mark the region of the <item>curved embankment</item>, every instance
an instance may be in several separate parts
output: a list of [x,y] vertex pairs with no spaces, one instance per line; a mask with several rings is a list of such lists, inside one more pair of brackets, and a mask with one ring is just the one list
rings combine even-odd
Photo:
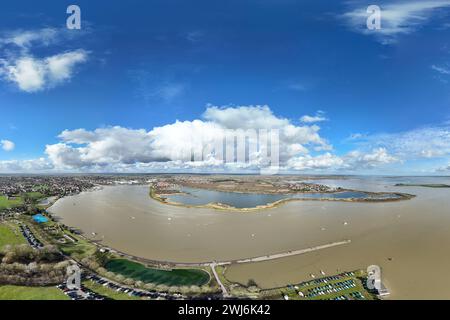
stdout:
[[342,240],[344,241],[339,241],[325,244],[297,250],[293,250],[284,252],[249,258],[225,261],[192,262],[182,262],[160,261],[152,260],[144,258],[134,256],[121,252],[109,247],[107,249],[123,258],[130,259],[130,260],[146,264],[158,266],[179,267],[207,267],[213,265],[218,266],[222,266],[234,264],[239,264],[260,262],[278,259],[293,256],[304,254],[316,251],[334,247],[349,244],[351,243],[351,240]]
[[[238,264],[245,263],[260,262],[278,259],[292,256],[299,255],[307,253],[324,249],[330,248],[347,244],[351,243],[351,240],[345,240],[343,241],[335,242],[331,243],[303,249],[291,251],[269,255],[257,257],[238,260],[231,262]],[[219,265],[221,263],[216,263]]]
[[[222,203],[210,203],[202,205],[189,205],[171,201],[163,197],[166,194],[156,194],[156,193],[151,186],[149,194],[151,198],[164,204],[188,208],[205,208],[228,211],[243,212],[249,212],[267,209],[274,208],[291,201],[328,201],[351,202],[368,202],[372,203],[381,202],[389,202],[409,200],[415,197],[415,195],[403,193],[388,193],[399,197],[395,198],[335,198],[331,197],[317,198],[286,198],[271,203],[250,208],[238,208]],[[371,192],[366,194],[371,195],[382,195],[387,194],[382,192],[380,193]],[[343,190],[346,191],[356,191],[354,190]]]

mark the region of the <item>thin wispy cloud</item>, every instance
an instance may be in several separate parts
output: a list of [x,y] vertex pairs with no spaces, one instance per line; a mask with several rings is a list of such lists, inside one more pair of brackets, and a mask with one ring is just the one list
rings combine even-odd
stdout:
[[53,43],[55,43],[58,38],[59,33],[57,29],[53,28],[42,28],[44,29],[32,30],[25,30],[27,31],[18,30],[10,32],[5,33],[0,40],[0,45],[9,45],[13,44],[23,49],[27,49],[33,45],[36,44],[47,46]]
[[446,66],[444,66],[432,65],[431,68],[432,69],[436,71],[441,74],[446,75],[450,75],[450,67]]
[[188,42],[196,43],[202,40],[205,34],[203,31],[198,30],[194,30],[194,31],[187,32],[185,35],[186,40],[190,41]]
[[181,96],[185,91],[185,85],[181,83],[165,83],[155,88],[155,90],[151,92],[151,95],[155,97],[159,98],[168,103],[172,102],[175,99]]
[[366,138],[367,136],[367,134],[361,133],[351,133],[353,134],[349,134],[351,135],[344,140],[348,141],[355,141]]
[[412,33],[422,26],[430,22],[431,18],[440,10],[447,10],[450,6],[450,0],[418,0],[414,1],[405,1],[383,5],[381,5],[381,29],[377,30],[369,30],[365,24],[369,15],[367,12],[367,6],[358,4],[357,7],[353,6],[349,11],[344,13],[340,17],[345,20],[351,29],[360,33],[374,36],[379,41],[384,44],[391,44],[397,41],[399,36]]
[[140,69],[128,71],[130,77],[136,85],[135,92],[135,96],[140,99],[144,100],[145,103],[149,105],[154,101],[163,102],[169,104],[175,101],[184,95],[188,87],[188,84],[180,80],[173,79],[173,76],[168,77],[157,74],[153,74],[145,69],[149,67],[143,67]]
[[288,85],[288,89],[295,91],[306,91],[307,89],[303,84],[299,83],[293,83]]
[[318,111],[314,116],[306,115],[302,116],[300,119],[301,122],[306,123],[315,123],[319,122],[328,121],[328,118],[326,118],[323,111]]

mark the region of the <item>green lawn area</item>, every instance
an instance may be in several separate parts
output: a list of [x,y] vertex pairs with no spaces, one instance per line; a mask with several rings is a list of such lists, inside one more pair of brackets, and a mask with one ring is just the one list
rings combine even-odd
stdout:
[[184,269],[162,270],[150,268],[138,263],[123,259],[113,259],[106,264],[105,267],[108,271],[125,276],[127,278],[129,278],[142,281],[146,283],[162,284],[170,286],[183,286],[196,285],[200,286],[208,283],[209,279],[209,274],[204,271],[197,269]]
[[6,196],[0,196],[0,210],[5,209],[6,209],[21,205],[22,204],[22,200],[20,197],[8,200]]
[[95,246],[87,241],[79,237],[77,237],[71,233],[67,232],[69,236],[78,240],[75,244],[74,242],[68,241],[64,244],[59,245],[59,247],[64,254],[69,255],[74,258],[80,260],[86,257],[92,256],[96,251],[97,250]]
[[[32,222],[32,217],[24,217],[25,221],[33,227],[32,232],[34,229],[36,235],[45,240],[47,240],[43,242],[48,242],[56,244],[63,253],[72,257],[75,259],[80,260],[86,257],[92,256],[97,250],[95,245],[86,240],[82,237],[71,232],[67,230],[63,230],[59,228],[57,223],[51,220],[45,223],[37,225]],[[68,235],[69,237],[77,240],[75,243],[65,238],[66,242],[63,244],[56,242],[59,239],[64,237],[64,235]],[[51,233],[44,230],[45,227],[57,227],[56,229],[59,230],[57,233]]]
[[110,298],[114,300],[140,300],[140,297],[130,296],[127,294],[122,292],[118,292],[108,287],[105,287],[102,285],[89,280],[83,282],[83,285],[87,287],[89,289],[103,296]]
[[25,194],[27,195],[27,196],[34,200],[38,200],[44,197],[44,195],[42,193],[38,192],[29,192]]
[[1,249],[6,245],[10,244],[11,245],[23,244],[27,242],[25,240],[24,238],[20,232],[18,226],[6,224],[4,223],[0,223],[0,249]]
[[[8,200],[6,196],[0,196],[0,210],[14,207],[19,206],[23,204],[23,197],[21,196],[11,199]],[[42,193],[38,192],[29,192],[25,194],[27,196],[34,201],[37,201],[45,197]]]
[[69,300],[69,298],[60,290],[55,287],[35,287],[13,286],[8,285],[6,286],[0,286],[0,300]]

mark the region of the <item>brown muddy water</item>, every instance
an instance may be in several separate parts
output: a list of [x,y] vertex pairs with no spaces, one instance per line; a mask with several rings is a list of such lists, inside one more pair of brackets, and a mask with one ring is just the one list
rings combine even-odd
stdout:
[[220,261],[252,257],[295,250],[348,239],[352,240],[350,244],[272,261],[235,265],[228,268],[226,275],[231,281],[246,283],[253,278],[261,287],[268,288],[311,279],[310,274],[320,275],[320,269],[329,274],[366,267],[372,264],[381,265],[383,281],[390,291],[392,299],[450,299],[450,197],[450,188],[394,187],[396,183],[450,183],[450,178],[382,178],[352,177],[344,179],[329,179],[316,181],[325,184],[368,191],[401,192],[416,194],[416,198],[405,201],[378,203],[367,203],[324,201],[293,201],[271,209],[246,213],[220,211],[212,209],[186,208],[162,204],[150,198],[148,186],[122,186],[106,187],[99,191],[86,192],[59,200],[48,210],[61,218],[66,225],[82,229],[88,237],[93,237],[108,246],[133,255],[156,260],[179,262],[202,262],[215,260]]

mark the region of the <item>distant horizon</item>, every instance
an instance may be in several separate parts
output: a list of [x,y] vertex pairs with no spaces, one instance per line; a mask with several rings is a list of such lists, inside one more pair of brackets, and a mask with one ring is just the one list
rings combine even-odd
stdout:
[[142,173],[134,172],[136,173],[114,173],[109,173],[35,173],[0,173],[0,176],[22,176],[26,177],[37,176],[101,176],[139,176],[176,175],[210,175],[233,176],[259,176],[263,177],[278,176],[321,177],[370,177],[403,178],[427,177],[434,178],[450,178],[450,175],[398,175],[376,174],[318,174],[296,173],[282,173],[270,175],[264,175],[253,173],[203,173],[181,172],[162,172],[158,173],[154,172]]

